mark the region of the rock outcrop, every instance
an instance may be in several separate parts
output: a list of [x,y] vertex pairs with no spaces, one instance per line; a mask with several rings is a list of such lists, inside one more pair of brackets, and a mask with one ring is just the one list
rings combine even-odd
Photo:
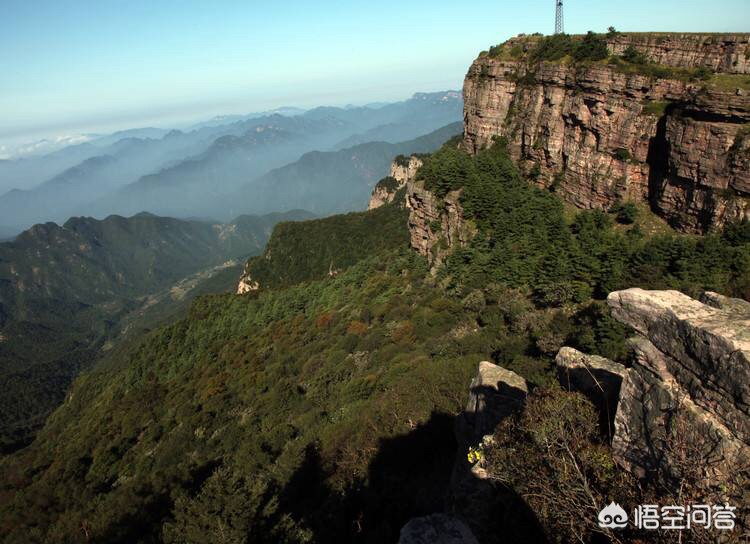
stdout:
[[476,445],[482,442],[485,436],[493,434],[499,421],[512,414],[522,407],[528,392],[527,384],[522,377],[511,371],[487,361],[482,361],[470,386],[469,398],[464,412],[459,420],[458,429],[458,438],[466,445]]
[[524,379],[513,372],[486,361],[481,361],[470,386],[469,397],[465,411],[457,417],[455,429],[457,445],[457,453],[446,501],[449,514],[442,513],[410,520],[402,529],[399,544],[444,543],[469,544],[485,540],[486,534],[497,522],[498,508],[503,508],[498,502],[498,491],[496,485],[487,475],[481,454],[471,460],[468,455],[470,451],[481,451],[482,447],[492,441],[495,429],[501,420],[521,410],[528,394],[528,387]]
[[[750,215],[750,94],[747,90],[748,57],[750,34],[724,36],[674,35],[619,35],[608,42],[611,53],[620,54],[631,45],[655,62],[670,67],[657,76],[629,65],[596,63],[578,65],[565,62],[530,63],[527,53],[539,38],[529,37],[510,39],[494,57],[483,53],[470,68],[465,81],[465,148],[473,153],[490,144],[495,136],[507,138],[511,155],[541,187],[552,187],[564,199],[581,208],[609,208],[620,200],[647,201],[653,210],[681,231],[701,232]],[[686,75],[686,69],[706,68],[723,73],[706,81]]]
[[460,191],[451,191],[442,200],[424,187],[421,180],[407,183],[407,206],[410,210],[409,221],[410,243],[412,248],[427,258],[434,272],[443,263],[445,259],[455,248],[467,245],[473,238],[477,232],[475,227],[464,218],[463,208],[460,203]]
[[476,233],[476,229],[464,219],[463,209],[460,203],[460,191],[451,191],[442,199],[423,187],[423,183],[417,179],[417,174],[424,161],[417,154],[409,157],[398,157],[392,163],[390,175],[379,182],[373,190],[369,205],[370,211],[394,200],[398,191],[406,187],[406,205],[409,210],[409,218],[408,225],[411,247],[421,255],[427,258],[434,273],[444,261],[445,257],[457,247],[462,247],[469,243]]
[[[637,335],[629,341],[634,355],[632,367],[627,369],[605,359],[586,356],[568,348],[562,349],[556,361],[564,373],[571,368],[600,368],[615,380],[601,382],[604,395],[611,396],[619,389],[612,448],[618,462],[639,476],[654,475],[679,477],[696,465],[701,471],[701,486],[714,487],[725,485],[750,461],[750,303],[708,292],[698,301],[676,291],[645,291],[640,288],[610,293],[608,303],[615,318],[634,329]],[[574,380],[570,387],[584,392],[591,389],[591,384]]]
[[[703,446],[707,479],[719,482],[732,468],[750,459],[750,304],[709,293],[705,298],[711,305],[693,299],[675,291],[645,291],[638,288],[610,294],[608,300],[613,316],[637,331],[638,335],[631,343],[636,357],[630,378],[624,381],[616,422],[616,430],[613,448],[617,456],[627,465],[640,472],[656,469],[658,463],[668,466],[674,462],[674,446],[670,444],[670,430],[694,433],[691,447]],[[651,450],[661,452],[661,459],[652,458]]]
[[608,49],[619,56],[630,46],[634,47],[646,56],[649,61],[663,65],[684,68],[704,68],[717,72],[736,74],[750,74],[750,34],[730,34],[726,35],[710,34],[692,34],[688,33],[678,34],[655,33],[637,34],[617,34],[607,39]]
[[557,368],[558,380],[564,388],[584,394],[597,408],[601,415],[600,426],[611,437],[614,432],[614,421],[622,382],[628,371],[625,366],[600,356],[588,355],[568,347],[564,347],[559,350],[555,360]]
[[398,544],[479,544],[467,525],[460,520],[447,514],[434,514],[432,515],[410,520],[401,530]]
[[458,417],[456,424],[456,436],[458,448],[447,501],[451,511],[465,519],[476,535],[481,539],[484,531],[493,526],[497,512],[495,508],[498,495],[495,485],[488,477],[481,458],[475,462],[466,457],[471,448],[480,448],[492,441],[494,432],[499,422],[522,409],[528,392],[528,387],[524,379],[515,373],[492,363],[484,361],[479,363],[477,373],[470,386],[469,399],[463,414]]
[[259,290],[260,286],[259,282],[253,279],[250,273],[249,268],[249,261],[245,265],[242,276],[240,278],[236,292],[236,294],[240,295]]
[[409,157],[399,156],[392,162],[389,175],[377,183],[373,190],[369,203],[368,209],[372,210],[393,201],[397,192],[409,182],[415,179],[418,169],[422,166],[423,162],[416,154]]

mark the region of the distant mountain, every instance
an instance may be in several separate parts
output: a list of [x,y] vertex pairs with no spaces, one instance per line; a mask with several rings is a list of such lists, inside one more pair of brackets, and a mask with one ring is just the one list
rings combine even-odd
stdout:
[[166,165],[205,151],[215,139],[227,135],[241,135],[254,126],[266,122],[268,118],[256,118],[244,122],[223,124],[218,126],[208,126],[184,132],[177,130],[167,130],[155,128],[141,128],[116,132],[115,134],[93,136],[89,141],[67,147],[46,155],[0,161],[0,195],[12,189],[29,189],[47,181],[81,162],[98,155],[107,155],[118,156],[122,149],[137,146],[145,156],[139,157],[132,153],[128,158],[132,162],[131,169],[132,175],[130,181],[134,181],[144,174],[151,173]]
[[100,149],[88,143],[81,143],[38,157],[32,157],[0,161],[0,195],[12,189],[28,189],[45,181],[87,159],[101,153]]
[[91,138],[89,142],[94,145],[104,147],[111,145],[121,140],[130,138],[149,139],[159,139],[169,133],[169,129],[150,127],[143,127],[118,131],[108,135],[97,135]]
[[[186,221],[143,214],[128,218],[113,216],[101,221],[90,218],[72,218],[62,226],[52,223],[37,225],[21,234],[13,241],[0,244],[0,383],[13,385],[0,389],[0,450],[24,442],[63,397],[66,387],[77,373],[93,364],[124,332],[120,324],[132,313],[145,311],[158,300],[157,294],[202,271],[210,278],[210,270],[234,259],[244,259],[261,251],[277,221],[311,218],[310,213],[298,211],[261,217],[245,216],[225,225],[194,221]],[[149,320],[141,318],[131,326],[146,327]],[[161,310],[168,313],[169,305]]]
[[[127,135],[151,133],[152,129],[141,129],[116,133],[121,137],[108,145],[102,146],[103,140],[63,150],[55,154],[33,160],[7,161],[7,165],[0,164],[0,181],[3,175],[3,167],[8,173],[17,169],[22,176],[24,167],[32,171],[42,164],[46,171],[74,161],[74,165],[26,190],[15,189],[0,195],[0,224],[17,232],[37,223],[51,221],[63,221],[73,215],[99,215],[103,217],[113,212],[121,211],[129,215],[145,208],[137,208],[129,213],[114,206],[99,209],[92,207],[91,203],[144,176],[179,163],[187,157],[203,153],[222,138],[233,137],[254,125],[247,123],[221,128],[208,128],[187,133],[174,130],[167,133],[158,139],[134,137]],[[254,123],[261,123],[268,120],[259,119]]]
[[[422,135],[426,126],[431,130],[459,120],[462,107],[460,94],[451,92],[417,96],[407,101],[378,108],[318,108],[300,116],[263,118],[263,124],[254,126],[242,136],[219,138],[203,153],[126,186],[87,209],[95,214],[101,215],[112,212],[130,214],[145,210],[162,215],[183,216],[187,214],[227,218],[236,212],[252,209],[255,214],[297,207],[307,194],[317,194],[319,199],[328,199],[330,203],[316,202],[312,206],[322,213],[359,210],[375,182],[385,174],[393,154],[434,150],[454,133],[438,133],[426,139],[395,145],[401,134]],[[382,137],[382,141],[338,155],[331,155],[323,150],[337,147],[341,141],[368,134]],[[257,183],[250,181],[297,158],[280,176],[298,180],[297,186],[274,187],[266,178]],[[355,181],[359,184],[361,191],[350,194]],[[344,187],[344,200],[335,187]],[[327,182],[332,191],[321,193]],[[268,173],[269,180],[275,180],[276,173]],[[398,123],[383,125],[382,121],[394,121]],[[455,134],[461,131],[457,124]]]
[[128,167],[111,155],[102,155],[89,158],[70,168],[34,189],[26,190],[13,189],[0,197],[0,216],[7,225],[22,227],[30,223],[53,221],[59,221],[76,213],[76,208],[80,206],[81,195],[85,194],[87,199],[95,195],[102,195],[113,188],[116,180],[127,176]]
[[[227,220],[230,216],[224,211],[206,205],[235,193],[239,187],[271,170],[297,160],[306,152],[346,148],[370,141],[397,142],[409,140],[463,118],[461,93],[449,91],[441,93],[419,93],[406,101],[374,107],[321,107],[295,115],[297,110],[286,108],[269,115],[227,116],[181,131],[146,127],[95,137],[90,142],[66,148],[49,155],[19,160],[0,161],[0,225],[16,232],[40,222],[61,221],[72,215],[90,215],[104,217],[112,213],[129,215],[142,211],[179,217],[220,215]],[[290,208],[282,203],[279,208],[252,206],[264,212]]]
[[206,127],[212,127],[224,125],[273,115],[294,116],[303,114],[306,110],[294,107],[282,107],[263,112],[240,115],[225,115],[217,116],[209,120],[192,125],[189,129],[196,129]]
[[325,215],[365,209],[372,189],[376,182],[387,175],[394,156],[401,154],[424,153],[434,151],[451,138],[461,133],[462,123],[453,123],[427,135],[401,143],[372,142],[339,151],[307,153],[296,162],[272,171],[258,179],[248,183],[229,198],[212,205],[213,214],[226,213],[261,213],[265,210],[296,208],[304,204],[305,208],[319,215]]
[[216,139],[204,153],[177,163],[156,173],[145,176],[92,205],[90,209],[95,214],[105,214],[111,212],[130,214],[143,210],[164,215],[208,215],[204,205],[207,199],[232,192],[245,182],[273,169],[296,159],[305,152],[319,144],[330,145],[352,129],[336,118],[310,119],[276,115],[253,127],[240,136],[228,135]]
[[67,147],[88,142],[93,139],[96,135],[82,134],[65,134],[53,138],[49,138],[18,144],[12,144],[0,145],[0,157],[7,158],[26,158],[44,155],[60,150]]

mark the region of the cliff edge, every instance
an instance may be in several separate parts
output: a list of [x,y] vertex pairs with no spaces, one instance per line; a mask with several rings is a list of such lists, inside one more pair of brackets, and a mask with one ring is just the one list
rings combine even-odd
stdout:
[[[465,106],[464,147],[470,152],[477,152],[498,137],[507,139],[511,155],[538,185],[552,189],[565,200],[581,208],[607,209],[624,200],[648,202],[652,209],[680,231],[701,233],[750,216],[750,76],[750,34],[714,35],[692,34],[615,34],[606,40],[606,50],[595,60],[577,61],[560,46],[559,37],[521,36],[480,55],[467,72],[464,88]],[[573,43],[586,38],[566,37]]]

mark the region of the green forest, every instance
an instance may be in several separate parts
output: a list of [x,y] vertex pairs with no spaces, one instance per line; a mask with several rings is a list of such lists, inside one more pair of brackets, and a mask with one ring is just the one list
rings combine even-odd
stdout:
[[[669,288],[695,294],[704,288],[750,299],[750,223],[742,223],[705,237],[672,234],[646,237],[635,214],[595,211],[568,213],[555,193],[535,188],[521,176],[501,141],[473,157],[449,144],[427,158],[417,177],[439,196],[460,188],[462,206],[478,231],[471,244],[454,252],[435,276],[425,260],[410,250],[402,198],[375,211],[278,226],[264,254],[248,267],[263,288],[247,295],[206,295],[195,300],[185,318],[148,333],[119,366],[84,373],[30,447],[0,459],[0,534],[7,543],[119,542],[222,543],[394,542],[407,519],[441,510],[455,455],[454,421],[465,405],[470,381],[480,360],[491,360],[524,376],[535,392],[532,403],[540,413],[555,413],[561,427],[547,431],[582,437],[579,454],[596,474],[597,494],[623,484],[611,475],[612,457],[586,400],[563,392],[555,384],[553,357],[563,344],[624,361],[628,331],[610,317],[603,300],[610,291],[628,287]],[[513,467],[544,475],[558,466],[557,453],[530,439]],[[538,434],[539,421],[531,417],[497,430],[501,444]],[[509,463],[500,451],[491,452],[491,465],[511,483],[520,484],[502,471]],[[567,519],[538,518],[546,535],[556,535]],[[566,489],[552,480],[556,501],[566,501]],[[489,542],[505,541],[502,526]]]

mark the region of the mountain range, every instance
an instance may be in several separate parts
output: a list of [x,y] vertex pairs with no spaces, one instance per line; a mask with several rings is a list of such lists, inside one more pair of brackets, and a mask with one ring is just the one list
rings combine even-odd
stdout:
[[[17,232],[38,222],[51,221],[63,222],[72,215],[106,216],[113,213],[128,215],[144,211],[181,217],[206,217],[204,204],[221,196],[230,197],[244,185],[272,170],[297,160],[307,152],[343,149],[359,143],[376,140],[391,143],[407,141],[460,120],[462,116],[462,94],[450,91],[441,93],[419,93],[406,101],[373,107],[322,107],[303,112],[288,109],[266,115],[231,116],[196,125],[185,131],[148,128],[125,131],[101,137],[42,156],[0,161],[0,228]],[[270,205],[264,207],[256,198],[252,208],[268,214],[279,209]]]
[[[282,217],[244,217],[227,225],[142,215],[37,225],[0,249],[0,344],[10,369],[1,413],[8,419],[8,455],[0,455],[0,539],[10,544],[88,542],[106,543],[359,544],[446,542],[713,542],[740,538],[750,530],[747,499],[749,365],[750,227],[742,181],[749,152],[746,84],[750,35],[622,34],[611,28],[607,35],[525,35],[481,53],[466,77],[467,113],[462,137],[449,125],[425,138],[424,150],[445,136],[445,144],[420,156],[396,157],[369,210],[311,219],[302,211]],[[288,193],[287,205],[299,201],[328,212],[346,204],[376,177],[381,154],[416,147],[414,139],[406,146],[369,143],[315,151],[239,185],[232,195],[238,206]],[[627,512],[646,504],[723,504],[736,532],[699,528],[692,533],[603,527],[596,513],[617,500]],[[666,221],[648,183],[694,195],[710,190],[716,198],[691,200],[684,210],[712,223],[703,234]],[[253,253],[231,289],[234,266],[222,260],[242,252]],[[304,119],[316,128],[332,121],[330,108],[306,111]],[[244,158],[244,132],[225,140],[231,157]],[[354,108],[338,111],[337,123],[351,127],[357,114]],[[651,103],[652,95],[679,100],[679,104]],[[161,180],[179,191],[181,174]],[[37,402],[56,411],[44,419]],[[207,200],[222,194],[210,187]]]
[[131,338],[135,330],[144,330],[186,304],[193,297],[188,293],[226,268],[234,270],[221,289],[233,289],[238,272],[236,261],[261,252],[274,226],[280,221],[310,218],[309,212],[294,212],[261,216],[242,216],[227,224],[216,224],[159,217],[144,213],[129,218],[111,216],[103,220],[79,217],[70,219],[62,226],[52,223],[40,224],[22,233],[12,242],[0,243],[0,379],[9,386],[0,390],[0,446],[7,448],[24,443],[46,416],[62,399],[65,389],[76,374],[110,351],[127,332]]

